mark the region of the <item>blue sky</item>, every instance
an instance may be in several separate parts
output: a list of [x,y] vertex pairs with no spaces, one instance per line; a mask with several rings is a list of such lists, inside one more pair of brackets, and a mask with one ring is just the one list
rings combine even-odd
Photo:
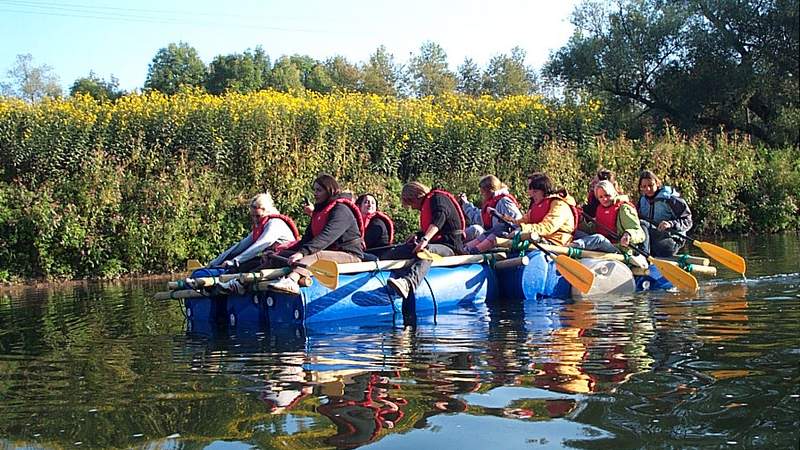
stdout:
[[73,0],[0,0],[0,79],[4,79],[17,54],[32,53],[36,64],[50,64],[66,89],[76,79],[92,71],[107,80],[112,73],[119,79],[121,89],[131,90],[143,86],[149,64],[157,51],[172,42],[184,41],[195,48],[207,64],[217,55],[240,52],[261,45],[273,61],[282,55],[299,53],[322,59],[341,54],[353,62],[366,61],[379,45],[384,45],[401,64],[428,39],[444,47],[453,70],[468,56],[483,68],[492,56],[503,53],[518,45],[528,52],[527,62],[538,69],[547,60],[549,53],[565,44],[572,32],[569,16],[578,0],[499,0],[487,1],[465,0],[408,0],[389,2],[358,0],[327,1],[319,0],[280,1],[236,0],[111,1]]

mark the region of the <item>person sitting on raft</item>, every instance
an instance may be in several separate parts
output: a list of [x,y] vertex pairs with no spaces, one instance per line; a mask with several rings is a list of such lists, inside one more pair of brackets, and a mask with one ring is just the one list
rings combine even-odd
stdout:
[[599,181],[605,180],[610,181],[618,193],[623,194],[617,182],[614,172],[608,169],[600,168],[590,182],[587,197],[587,203],[581,207],[582,212],[593,218],[596,214],[596,210],[600,203],[595,196],[595,189]]
[[[280,255],[288,258],[288,264],[295,267],[287,276],[268,284],[272,289],[294,294],[299,294],[299,281],[301,277],[311,277],[310,271],[298,265],[309,265],[320,259],[330,260],[339,263],[361,262],[363,255],[362,245],[363,231],[363,223],[360,211],[350,198],[341,196],[341,189],[336,179],[332,175],[322,174],[313,181],[314,209],[310,223],[301,239],[284,249],[278,248]],[[264,255],[268,259],[270,255]]]
[[669,186],[663,185],[655,174],[649,170],[641,171],[638,186],[641,195],[637,205],[638,215],[642,220],[642,225],[647,231],[649,235],[650,252],[653,256],[662,257],[668,257],[676,255],[684,243],[682,239],[669,235],[668,230],[673,230],[685,234],[693,226],[692,214],[685,200],[681,198],[679,193]]
[[228,273],[237,273],[246,272],[260,265],[260,253],[270,247],[296,241],[300,236],[294,221],[289,217],[281,214],[274,205],[270,192],[266,192],[253,197],[250,202],[250,214],[252,225],[251,233],[219,255],[208,264],[208,268],[223,268]]
[[489,211],[493,209],[502,215],[515,221],[520,219],[522,215],[518,201],[509,193],[508,186],[503,183],[494,175],[488,175],[481,178],[479,182],[479,188],[483,201],[482,207],[478,208],[468,201],[466,194],[460,194],[461,206],[466,220],[469,225],[465,231],[466,237],[468,241],[465,245],[465,251],[472,253],[478,253],[489,250],[495,246],[497,237],[505,234],[508,230],[508,226]]
[[[619,194],[611,181],[603,180],[597,183],[595,190],[595,195],[599,202],[594,219],[597,234],[588,235],[575,240],[568,246],[589,250],[593,250],[610,253],[627,252],[630,246],[639,245],[647,252],[647,235],[641,227],[635,207],[630,202],[627,196]],[[643,255],[632,256],[632,263],[637,266],[643,268],[649,267],[647,261]]]
[[369,193],[361,194],[355,201],[360,210],[364,221],[364,244],[366,251],[379,257],[385,252],[383,250],[371,251],[371,249],[390,246],[394,241],[394,224],[391,218],[383,212],[379,211],[377,201],[374,195]]
[[542,238],[553,244],[565,246],[572,242],[573,236],[578,220],[578,212],[575,199],[563,188],[555,189],[551,180],[545,173],[534,173],[529,177],[528,194],[531,201],[531,206],[524,216],[517,220],[504,216],[506,220],[519,224],[522,238],[538,241]]
[[[420,230],[408,240],[406,245],[395,248],[384,255],[384,259],[406,259],[411,258],[415,260],[412,266],[393,273],[387,284],[393,288],[397,294],[405,300],[413,293],[429,271],[432,262],[427,259],[420,259],[415,255],[423,249],[442,256],[451,256],[464,253],[463,242],[465,219],[457,201],[452,194],[444,190],[433,189],[417,181],[408,183],[402,188],[401,199],[403,206],[420,211]],[[403,310],[407,314],[414,312]]]

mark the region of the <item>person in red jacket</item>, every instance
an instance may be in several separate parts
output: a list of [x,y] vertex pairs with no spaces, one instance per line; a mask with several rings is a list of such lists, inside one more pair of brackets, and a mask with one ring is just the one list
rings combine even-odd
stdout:
[[413,315],[415,311],[413,302],[405,302],[424,278],[431,266],[431,260],[417,258],[416,253],[426,249],[433,253],[443,256],[451,256],[464,253],[463,241],[465,225],[465,220],[459,203],[451,193],[438,189],[431,190],[428,186],[418,182],[409,182],[402,188],[401,197],[403,206],[420,211],[420,230],[408,240],[406,245],[394,249],[385,255],[385,259],[403,259],[412,258],[416,261],[408,268],[395,272],[387,282],[404,301],[403,306],[405,315]]
[[380,247],[385,247],[393,244],[394,238],[394,224],[391,218],[384,213],[378,210],[378,204],[375,196],[369,193],[359,195],[355,202],[362,214],[364,221],[364,244],[367,252],[378,255],[378,253],[385,253],[380,250],[376,253],[370,250]]

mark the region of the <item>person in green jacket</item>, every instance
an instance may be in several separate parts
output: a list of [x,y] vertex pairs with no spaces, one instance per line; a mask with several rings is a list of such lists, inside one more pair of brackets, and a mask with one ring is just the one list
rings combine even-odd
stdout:
[[[622,252],[626,254],[631,246],[641,247],[647,253],[647,234],[641,227],[636,208],[629,200],[626,195],[620,195],[611,181],[603,180],[598,182],[595,188],[595,196],[599,202],[594,219],[596,234],[585,236],[575,240],[569,245],[573,247],[612,253]],[[640,254],[632,258],[632,263],[637,266],[645,268],[649,265],[645,258]]]

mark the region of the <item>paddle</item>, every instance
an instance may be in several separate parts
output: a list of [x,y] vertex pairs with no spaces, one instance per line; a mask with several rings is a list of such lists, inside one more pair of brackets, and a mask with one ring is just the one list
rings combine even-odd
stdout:
[[[339,281],[339,268],[336,262],[328,260],[320,259],[309,265],[296,263],[296,266],[308,269],[312,274],[322,285],[334,290],[338,287]],[[288,265],[289,261],[288,258],[275,254],[267,254],[268,257],[284,263]]]
[[[557,270],[570,284],[586,295],[590,290],[594,281],[595,274],[587,267],[580,263],[580,262],[565,255],[556,255],[543,247],[533,240],[532,244],[555,262]],[[507,220],[495,210],[493,208],[491,212],[494,216],[506,224],[513,227],[515,225]]]
[[[672,264],[668,261],[657,259],[653,257],[639,246],[635,245],[630,245],[647,258],[649,262],[655,266],[667,280],[671,282],[675,287],[684,292],[696,292],[698,289],[698,283],[695,277],[680,267]],[[617,233],[587,214],[582,211],[582,215],[588,220],[604,228],[614,239],[618,239]]]
[[193,271],[202,268],[206,267],[200,263],[199,260],[195,259],[188,259],[186,265],[186,270],[189,271]]
[[[672,229],[667,229],[666,232],[672,235],[686,240],[702,250],[705,254],[732,270],[744,276],[746,269],[746,264],[745,259],[733,252],[717,245],[708,242],[700,241],[690,238],[684,234]],[[644,218],[644,220],[650,227],[657,228],[657,225]]]

